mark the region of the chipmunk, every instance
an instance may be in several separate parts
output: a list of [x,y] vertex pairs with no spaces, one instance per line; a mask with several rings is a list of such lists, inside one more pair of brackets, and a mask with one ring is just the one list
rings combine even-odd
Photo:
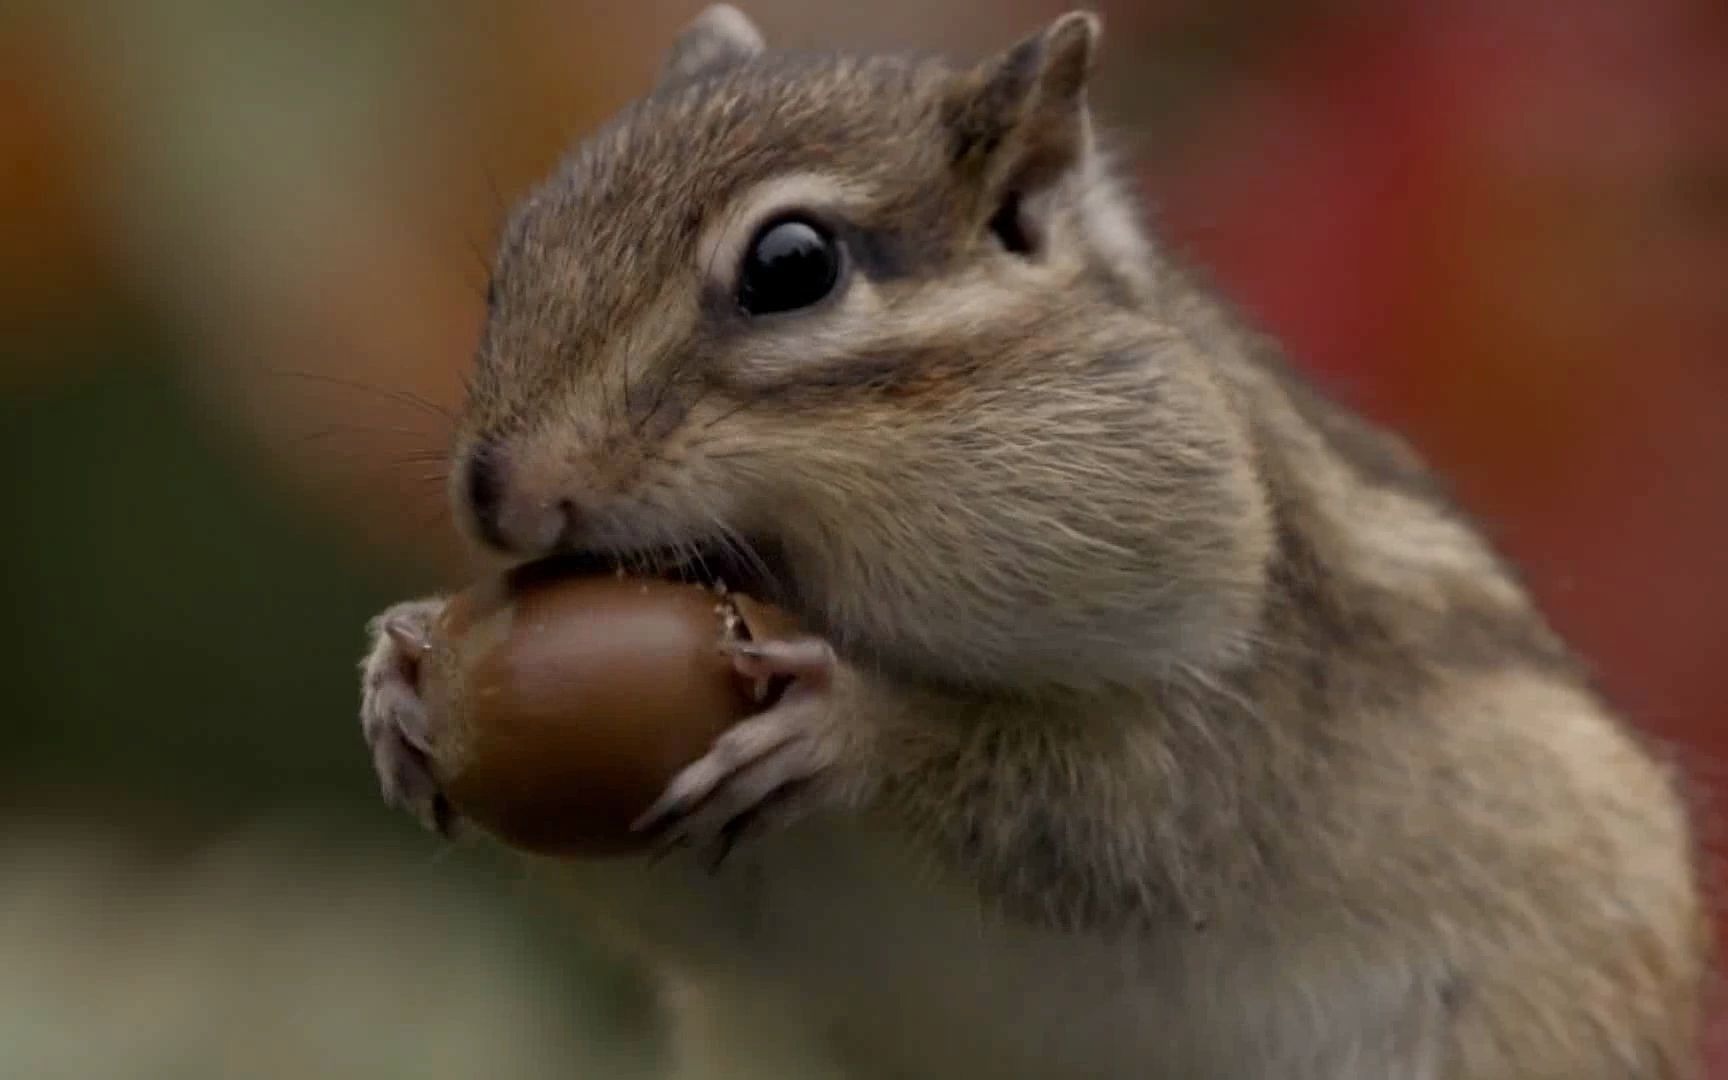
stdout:
[[[1692,1078],[1710,941],[1688,816],[1671,773],[1612,713],[1509,569],[1407,445],[1323,396],[1150,233],[1113,170],[1086,104],[1102,23],[1072,12],[982,64],[928,57],[778,54],[737,9],[710,7],[677,39],[654,90],[584,142],[513,213],[500,244],[472,389],[454,448],[452,503],[477,546],[513,561],[572,551],[667,566],[701,563],[802,618],[810,637],[735,646],[741,671],[792,678],[791,690],[676,778],[642,822],[672,854],[557,866],[574,899],[661,964],[691,1040],[678,1066],[698,1077],[1564,1080]],[[405,650],[439,606],[435,597],[384,611],[364,665],[363,726],[388,798],[429,817],[437,795]]]

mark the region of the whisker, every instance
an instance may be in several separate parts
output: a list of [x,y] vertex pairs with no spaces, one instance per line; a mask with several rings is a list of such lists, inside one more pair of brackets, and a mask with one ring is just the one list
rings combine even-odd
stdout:
[[441,477],[448,477],[449,473],[448,468],[444,468],[442,461],[435,461],[428,458],[406,458],[406,460],[396,461],[391,461],[391,468],[401,468],[426,467],[430,465],[438,470]]
[[302,445],[330,438],[337,435],[385,435],[389,434],[409,436],[420,438],[441,434],[432,431],[394,426],[376,427],[361,425],[333,425],[298,437],[295,441],[295,445]]
[[719,531],[720,541],[733,553],[747,562],[755,575],[771,580],[773,576],[767,562],[753,545],[735,529],[715,515],[709,512],[709,519]]
[[679,565],[687,563],[691,557],[691,545],[687,539],[681,538],[669,545],[662,545],[656,549],[654,573],[658,576],[664,575]]
[[653,576],[660,570],[658,565],[661,555],[657,550],[636,546],[631,549],[633,565],[638,576]]
[[711,582],[717,580],[716,576],[706,560],[701,547],[692,541],[686,541],[684,546],[688,549],[684,557],[686,562],[693,561],[703,579]]
[[455,418],[453,411],[416,394],[401,390],[393,390],[362,382],[324,373],[287,369],[268,369],[267,373],[275,377],[294,378],[362,391],[415,408],[446,422],[453,422]]
[[487,289],[487,283],[491,278],[493,271],[491,258],[480,243],[476,241],[471,233],[465,230],[463,235],[466,245],[474,257],[481,274],[481,281],[480,294],[484,300]]
[[482,168],[488,188],[492,196],[496,211],[501,219],[506,214],[509,208],[498,184],[495,174],[490,165],[483,165]]
[[336,447],[319,455],[320,459],[348,466],[357,465],[369,467],[381,467],[400,468],[418,465],[441,464],[446,459],[441,455],[415,455],[407,456],[381,455],[374,449],[362,446]]

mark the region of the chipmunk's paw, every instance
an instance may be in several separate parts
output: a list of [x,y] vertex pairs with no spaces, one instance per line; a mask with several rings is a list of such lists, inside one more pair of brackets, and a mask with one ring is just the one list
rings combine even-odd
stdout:
[[427,713],[417,688],[418,666],[428,646],[430,628],[443,603],[433,598],[394,605],[373,619],[368,626],[372,646],[362,664],[361,725],[386,803],[409,811],[426,826],[448,836],[454,818],[432,774]]
[[742,836],[780,826],[829,800],[835,790],[834,774],[845,753],[844,707],[837,694],[844,670],[827,642],[814,636],[787,640],[729,642],[724,646],[740,673],[758,680],[790,679],[784,694],[767,710],[732,727],[717,739],[709,753],[676,775],[657,801],[635,822],[635,829],[658,833],[660,850],[689,845],[707,850],[716,869]]

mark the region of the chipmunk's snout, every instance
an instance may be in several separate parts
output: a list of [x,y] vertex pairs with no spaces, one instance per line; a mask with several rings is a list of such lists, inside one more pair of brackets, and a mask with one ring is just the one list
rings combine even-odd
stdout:
[[531,557],[549,553],[570,535],[575,523],[575,508],[569,499],[544,499],[513,481],[507,451],[494,441],[482,440],[470,448],[459,472],[461,478],[458,500],[474,534],[486,545],[502,553]]

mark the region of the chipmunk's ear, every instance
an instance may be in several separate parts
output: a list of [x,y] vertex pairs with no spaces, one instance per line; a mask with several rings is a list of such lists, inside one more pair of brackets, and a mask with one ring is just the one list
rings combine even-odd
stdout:
[[980,185],[979,194],[993,203],[1032,197],[1082,161],[1091,150],[1092,133],[1086,95],[1102,30],[1101,19],[1089,12],[1073,10],[1010,49],[959,76],[945,104],[956,166]]
[[678,36],[663,64],[659,79],[660,86],[714,73],[752,58],[765,50],[764,39],[751,21],[737,8],[725,3],[715,3],[703,10]]

